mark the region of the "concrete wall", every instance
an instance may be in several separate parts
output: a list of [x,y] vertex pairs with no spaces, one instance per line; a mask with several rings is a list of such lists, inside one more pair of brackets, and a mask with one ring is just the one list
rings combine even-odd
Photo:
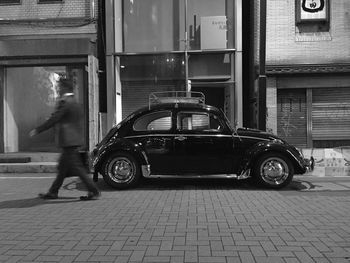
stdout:
[[350,176],[350,147],[338,147],[340,148],[326,149],[303,149],[302,151],[306,159],[312,155],[315,159],[315,170],[307,175],[312,175],[320,177],[337,176]]

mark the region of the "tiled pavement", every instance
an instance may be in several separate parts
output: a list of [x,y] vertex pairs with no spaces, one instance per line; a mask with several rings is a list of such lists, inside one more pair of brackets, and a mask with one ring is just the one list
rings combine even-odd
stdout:
[[84,193],[81,183],[75,178],[67,178],[59,200],[45,201],[36,198],[37,192],[45,192],[53,179],[51,174],[40,174],[10,175],[0,174],[0,262],[208,262],[212,263],[219,262],[350,262],[350,180],[333,179],[323,180],[317,178],[297,177],[289,188],[279,191],[274,191],[255,188],[243,182],[224,180],[180,180],[151,180],[132,190],[116,191],[109,188],[102,181],[98,183],[102,191],[102,199],[86,202],[78,201],[77,197]]

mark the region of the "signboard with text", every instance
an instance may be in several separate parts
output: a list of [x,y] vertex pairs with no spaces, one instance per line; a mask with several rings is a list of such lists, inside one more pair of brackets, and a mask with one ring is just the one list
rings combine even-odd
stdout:
[[201,17],[200,37],[201,43],[201,50],[210,49],[226,49],[227,45],[227,21],[226,16],[208,16],[206,17]]
[[328,21],[329,17],[329,4],[328,0],[296,0],[296,10],[297,22],[300,23],[304,22],[321,21]]

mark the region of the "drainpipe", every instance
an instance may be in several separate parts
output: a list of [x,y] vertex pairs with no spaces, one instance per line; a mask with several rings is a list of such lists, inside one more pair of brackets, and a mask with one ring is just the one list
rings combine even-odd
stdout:
[[189,38],[188,40],[187,22],[187,12],[188,2],[189,1],[185,0],[185,41],[184,39],[185,43],[185,79],[186,91],[190,92],[191,90],[191,84],[189,79],[188,78],[188,65],[189,59],[188,48],[188,44]]
[[258,129],[266,131],[266,0],[260,0],[260,34],[259,65],[259,76],[258,81],[259,85],[258,100]]
[[96,19],[96,0],[90,0],[90,19],[94,19],[92,20]]

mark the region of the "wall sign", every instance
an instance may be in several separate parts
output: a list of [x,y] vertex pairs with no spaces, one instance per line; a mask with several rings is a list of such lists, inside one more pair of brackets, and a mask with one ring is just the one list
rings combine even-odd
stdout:
[[297,23],[310,22],[324,21],[325,22],[329,21],[329,0],[296,0],[296,13]]
[[200,36],[201,42],[201,48],[202,50],[207,49],[225,49],[227,46],[227,20],[226,16],[209,16],[205,17],[201,17],[201,38]]

